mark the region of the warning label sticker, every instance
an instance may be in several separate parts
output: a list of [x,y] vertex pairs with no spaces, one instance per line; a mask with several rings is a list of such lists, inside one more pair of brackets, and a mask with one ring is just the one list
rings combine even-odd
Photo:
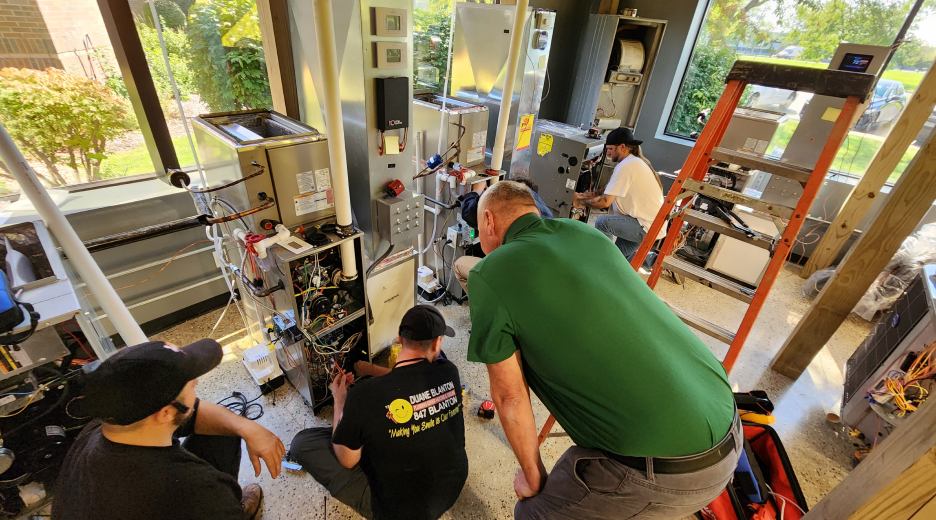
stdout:
[[566,181],[566,188],[569,189],[574,190],[576,186],[576,182],[573,178],[568,178]]
[[530,146],[535,118],[533,114],[529,114],[521,117],[520,126],[516,150],[518,151],[527,149]]
[[554,138],[551,134],[542,134],[538,141],[537,148],[537,152],[539,156],[544,156],[551,151],[553,146]]
[[315,172],[311,171],[297,172],[297,181],[299,193],[302,194],[312,193],[316,190],[315,179]]
[[479,146],[483,147],[486,143],[487,130],[480,131],[472,133],[472,148],[479,147]]
[[317,191],[320,191],[330,189],[331,187],[330,173],[329,168],[324,168],[315,170],[315,179]]
[[473,148],[469,149],[467,155],[467,163],[470,164],[479,161],[483,160],[484,156],[484,146],[480,146]]
[[296,215],[299,216],[334,207],[333,190],[329,189],[294,197],[295,211]]

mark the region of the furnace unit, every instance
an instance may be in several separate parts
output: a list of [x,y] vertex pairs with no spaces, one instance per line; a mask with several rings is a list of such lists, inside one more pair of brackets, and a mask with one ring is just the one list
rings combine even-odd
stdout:
[[[460,2],[456,4],[452,65],[451,95],[456,98],[487,107],[490,114],[485,146],[485,164],[489,165],[498,122],[515,5],[491,5]],[[505,164],[503,168],[510,175],[527,175],[533,150],[531,143],[534,126],[539,112],[556,15],[553,11],[529,8],[527,12],[517,69],[511,72],[516,75],[504,148]]]
[[624,126],[632,129],[636,127],[639,115],[667,23],[666,21],[615,15],[591,15],[580,45],[574,72],[574,84],[566,122],[576,127],[587,129],[593,126],[606,130]]

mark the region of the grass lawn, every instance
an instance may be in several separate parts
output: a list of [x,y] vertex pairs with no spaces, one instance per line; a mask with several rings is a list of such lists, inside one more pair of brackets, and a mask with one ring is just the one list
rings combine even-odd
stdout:
[[[135,149],[109,155],[102,165],[102,178],[107,179],[154,172],[154,168],[145,144]],[[173,143],[181,165],[186,166],[194,164],[194,159],[186,137],[180,136],[173,139]]]
[[[837,154],[831,170],[858,175],[862,175],[867,169],[872,159],[883,142],[876,139],[863,137],[863,134],[850,134]],[[788,144],[793,133],[800,121],[790,120],[776,132],[767,149],[772,151],[775,145],[784,149]],[[917,152],[919,148],[915,146],[910,146],[894,171],[889,177],[888,182],[895,182],[904,171]]]
[[[925,73],[896,70],[888,70],[883,74],[883,78],[901,82],[904,86],[906,91],[911,92],[915,91],[922,79]],[[818,62],[814,62],[755,56],[743,56],[744,60],[787,65],[795,65],[799,66],[823,69],[827,68],[829,64]]]

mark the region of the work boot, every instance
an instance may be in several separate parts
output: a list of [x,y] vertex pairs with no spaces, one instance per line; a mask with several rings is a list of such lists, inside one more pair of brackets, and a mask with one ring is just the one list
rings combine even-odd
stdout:
[[261,487],[257,484],[250,484],[242,489],[242,505],[249,520],[253,520],[256,516],[262,501],[263,493]]

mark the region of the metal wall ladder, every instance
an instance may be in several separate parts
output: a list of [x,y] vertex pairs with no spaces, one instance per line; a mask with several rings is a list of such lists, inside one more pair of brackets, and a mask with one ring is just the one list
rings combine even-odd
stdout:
[[[727,85],[712,114],[665,199],[664,203],[631,263],[636,270],[643,262],[667,220],[672,221],[647,283],[653,289],[664,269],[693,280],[749,304],[739,328],[734,332],[669,305],[687,325],[731,345],[722,365],[730,373],[819,191],[826,175],[845,139],[856,111],[874,86],[874,75],[752,62],[736,61],[726,79]],[[718,147],[745,88],[748,84],[802,91],[846,99],[814,169],[810,170],[753,154]],[[672,256],[673,248],[682,230],[683,221],[767,250],[771,253],[771,259],[758,287],[754,290]],[[731,163],[795,180],[803,185],[803,194],[794,208],[771,203],[702,182],[710,166],[718,162]],[[696,194],[726,202],[746,206],[771,216],[780,231],[779,238],[757,233],[746,233],[713,216],[691,209],[692,200]]]

